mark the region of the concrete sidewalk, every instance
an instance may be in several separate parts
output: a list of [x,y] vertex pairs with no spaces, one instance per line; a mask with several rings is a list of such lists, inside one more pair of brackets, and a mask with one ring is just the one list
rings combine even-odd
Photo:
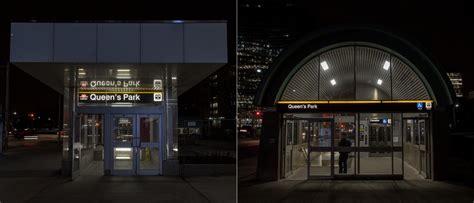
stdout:
[[214,177],[195,177],[184,179],[177,177],[129,177],[107,176],[81,176],[73,181],[58,177],[26,177],[0,178],[0,202],[4,203],[17,202],[118,202],[185,202],[235,202],[235,178],[230,176]]
[[409,180],[393,181],[371,180],[364,181],[356,180],[307,180],[303,181],[291,180],[283,180],[279,181],[262,183],[256,183],[239,186],[239,202],[365,202],[372,202],[376,203],[385,202],[463,202],[471,203],[474,202],[474,189],[442,182],[426,180]]

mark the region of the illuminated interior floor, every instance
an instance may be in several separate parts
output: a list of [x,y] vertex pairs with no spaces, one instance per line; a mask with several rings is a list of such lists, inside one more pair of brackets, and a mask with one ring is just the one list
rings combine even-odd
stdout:
[[[391,174],[391,157],[368,157],[362,158],[361,156],[360,161],[360,174],[367,175],[371,175]],[[423,176],[419,175],[418,171],[407,163],[403,164],[404,170],[404,179],[423,179]],[[303,166],[305,167],[300,167],[293,171],[293,173],[285,179],[292,180],[307,180],[307,167]],[[330,166],[312,166],[310,170],[311,170],[311,175],[325,175],[329,176],[331,170]],[[334,171],[336,175],[354,175],[354,165],[355,163],[352,158],[349,158],[348,163],[347,174],[339,174],[339,168],[337,158],[335,161]],[[394,174],[401,174],[402,161],[400,158],[394,157]]]

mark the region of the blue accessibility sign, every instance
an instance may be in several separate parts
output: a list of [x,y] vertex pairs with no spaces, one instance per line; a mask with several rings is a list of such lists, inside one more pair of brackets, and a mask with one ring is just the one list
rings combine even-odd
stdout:
[[417,108],[420,110],[424,109],[423,108],[423,102],[418,102],[417,104]]

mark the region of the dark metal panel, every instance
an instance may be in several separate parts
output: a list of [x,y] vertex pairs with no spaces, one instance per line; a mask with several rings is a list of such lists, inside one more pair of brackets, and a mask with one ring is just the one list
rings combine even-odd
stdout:
[[118,23],[109,24],[103,23],[98,25],[98,51],[97,55],[98,57],[97,61],[103,63],[140,63],[140,24]]
[[141,63],[184,63],[183,37],[183,24],[170,24],[172,23],[164,24],[152,24],[143,23],[141,26]]
[[189,23],[184,25],[184,41],[185,63],[227,63],[227,23]]
[[11,33],[10,56],[10,62],[53,62],[53,38],[54,32],[53,28],[54,24],[52,23],[11,23]]
[[97,56],[97,24],[89,23],[56,23],[54,27],[54,62],[81,62],[92,63],[96,62]]

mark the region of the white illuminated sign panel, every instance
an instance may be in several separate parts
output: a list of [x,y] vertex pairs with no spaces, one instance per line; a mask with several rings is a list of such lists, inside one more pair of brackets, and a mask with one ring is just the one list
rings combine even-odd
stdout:
[[131,79],[127,80],[122,79],[104,80],[91,80],[83,79],[79,81],[78,90],[79,104],[109,103],[129,102],[134,103],[155,103],[163,101],[163,92],[162,80],[158,79]]

